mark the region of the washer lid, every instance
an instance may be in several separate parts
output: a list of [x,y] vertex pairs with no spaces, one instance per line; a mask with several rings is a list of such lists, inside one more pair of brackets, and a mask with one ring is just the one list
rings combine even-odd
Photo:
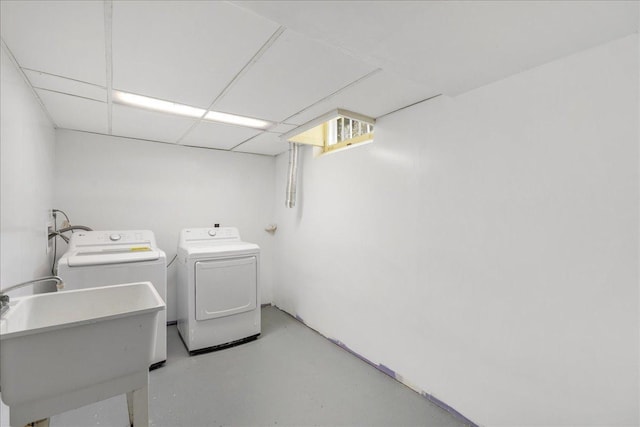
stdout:
[[165,255],[156,245],[154,233],[148,230],[104,230],[102,231],[85,231],[73,233],[69,243],[69,249],[60,259],[59,263],[66,263],[69,267],[139,262],[156,260]]
[[68,255],[67,262],[70,267],[81,266],[100,265],[139,262],[156,260],[160,258],[160,251],[152,249],[150,245],[139,245],[137,246],[125,246],[118,248],[111,247],[99,248],[94,247],[81,250],[74,251]]

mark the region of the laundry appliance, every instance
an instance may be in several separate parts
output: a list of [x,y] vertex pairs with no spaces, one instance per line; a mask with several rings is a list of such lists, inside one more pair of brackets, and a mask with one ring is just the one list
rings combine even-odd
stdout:
[[[166,254],[157,247],[153,232],[148,230],[127,230],[125,231],[86,231],[76,232],[71,235],[68,248],[58,262],[57,273],[64,281],[64,290],[69,290],[144,281],[150,281],[166,304]],[[158,313],[155,351],[151,368],[160,367],[166,360],[166,309]]]
[[180,335],[190,354],[202,353],[245,342],[257,338],[261,331],[261,314],[259,276],[260,260],[260,249],[258,245],[242,241],[238,229],[233,227],[188,228],[181,231],[178,245],[177,309],[177,327]]

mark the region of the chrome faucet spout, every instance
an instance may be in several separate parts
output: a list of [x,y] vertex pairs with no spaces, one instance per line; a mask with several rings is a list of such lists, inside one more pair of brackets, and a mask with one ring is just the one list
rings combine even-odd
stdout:
[[13,290],[26,286],[38,283],[52,281],[56,282],[57,289],[61,289],[65,286],[62,280],[59,276],[47,276],[45,277],[38,278],[13,285],[5,289],[0,289],[0,294],[5,294]]
[[62,280],[59,276],[47,276],[45,277],[38,278],[13,285],[5,289],[0,289],[0,315],[6,311],[9,307],[10,298],[6,294],[11,291],[25,286],[32,285],[37,283],[55,281],[57,289],[61,289],[65,286]]

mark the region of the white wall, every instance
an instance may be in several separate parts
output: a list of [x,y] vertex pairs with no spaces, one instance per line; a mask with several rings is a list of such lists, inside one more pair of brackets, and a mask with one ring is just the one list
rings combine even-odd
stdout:
[[[118,229],[149,229],[154,231],[159,247],[166,252],[168,261],[175,255],[180,230],[184,228],[209,227],[215,223],[239,228],[243,240],[257,243],[261,248],[261,269],[262,303],[271,302],[271,248],[273,237],[263,230],[273,219],[273,194],[275,161],[272,157],[194,148],[64,130],[56,130],[56,145],[55,205],[69,215],[72,223],[89,226],[95,230]],[[176,263],[168,269],[168,320],[176,320],[175,303]]]
[[[0,92],[0,273],[0,288],[6,288],[17,283],[50,274],[50,264],[47,252],[47,228],[48,210],[52,208],[54,142],[54,128],[3,47],[1,51]],[[0,401],[0,425],[9,426],[9,408]],[[12,291],[13,296],[33,293],[29,287]]]
[[638,383],[638,43],[635,35],[545,65],[454,98],[437,98],[378,120],[374,144],[315,159],[307,148],[302,154],[298,207],[289,211],[283,207],[287,154],[277,157],[276,201],[277,237],[274,264],[274,302],[329,337],[340,340],[356,352],[391,369],[417,389],[430,393],[481,425],[503,426],[520,425],[638,425]]
[[[1,187],[0,216],[1,232],[0,287],[5,288],[14,284],[41,276],[50,274],[50,262],[47,253],[47,226],[48,212],[52,207],[54,142],[54,128],[30,89],[5,51],[3,46],[1,60],[1,80],[0,151],[0,183]],[[11,295],[32,294],[31,287],[21,290],[17,290]]]

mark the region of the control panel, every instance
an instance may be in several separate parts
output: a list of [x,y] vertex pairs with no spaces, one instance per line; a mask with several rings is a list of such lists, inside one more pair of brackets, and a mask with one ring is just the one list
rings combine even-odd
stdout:
[[70,243],[70,249],[91,246],[128,246],[135,245],[156,247],[155,238],[153,232],[148,230],[121,230],[119,231],[84,231],[72,233]]
[[240,241],[240,237],[238,229],[234,227],[212,227],[210,228],[184,229],[181,233],[181,238],[185,241],[190,241],[205,240],[209,241],[213,240]]

